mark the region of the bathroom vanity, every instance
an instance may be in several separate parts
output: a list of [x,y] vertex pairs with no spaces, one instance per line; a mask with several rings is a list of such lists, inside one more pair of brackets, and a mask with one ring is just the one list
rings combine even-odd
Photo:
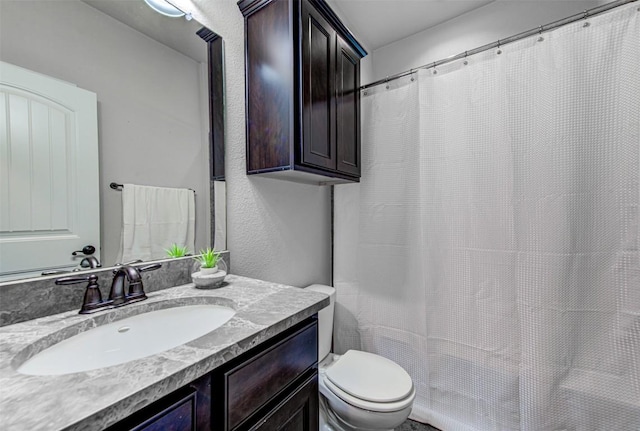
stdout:
[[[230,275],[226,286],[216,290],[200,290],[189,284],[151,293],[146,301],[95,315],[82,316],[73,311],[40,318],[0,328],[0,400],[3,430],[124,430],[197,430],[284,429],[307,430],[317,429],[317,324],[315,314],[330,302],[326,296],[301,289]],[[24,375],[16,371],[25,361],[48,346],[93,327],[151,311],[200,304],[218,304],[235,309],[235,315],[223,325],[201,337],[169,350],[118,365],[64,375]]]
[[214,430],[225,431],[248,429],[276,430],[281,429],[309,431],[318,429],[317,321],[315,316],[309,318],[198,379],[168,395],[111,427],[109,431],[133,430],[160,431]]

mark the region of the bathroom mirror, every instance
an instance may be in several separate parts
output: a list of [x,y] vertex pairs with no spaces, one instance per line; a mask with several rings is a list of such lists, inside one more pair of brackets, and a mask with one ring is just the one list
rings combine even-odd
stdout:
[[[224,174],[223,85],[223,43],[218,36],[195,21],[162,16],[151,9],[141,0],[56,0],[0,0],[0,60],[95,93],[97,98],[98,138],[98,162],[95,168],[99,173],[100,259],[104,267],[115,265],[119,251],[122,226],[122,192],[109,187],[112,182],[176,188],[189,188],[195,191],[195,252],[212,244],[218,251],[226,249],[226,215]],[[20,258],[33,263],[34,273],[23,272],[1,280],[35,277],[43,268],[39,256],[30,253]],[[52,181],[50,195],[37,197],[56,201],[55,188]],[[80,208],[79,218],[92,212],[93,208]],[[68,254],[70,265],[77,265],[81,259],[74,259]],[[46,254],[52,252],[44,245],[39,251]],[[214,68],[210,72],[208,55]]]

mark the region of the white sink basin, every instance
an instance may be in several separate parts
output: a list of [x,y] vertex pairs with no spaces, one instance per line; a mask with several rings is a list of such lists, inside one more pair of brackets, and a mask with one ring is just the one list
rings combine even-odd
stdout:
[[218,305],[191,305],[165,309],[144,313],[91,329],[60,342],[40,352],[28,360],[17,369],[19,373],[33,375],[57,375],[68,374],[111,366],[146,357],[178,346],[200,337],[221,326],[233,317],[235,313],[233,309]]

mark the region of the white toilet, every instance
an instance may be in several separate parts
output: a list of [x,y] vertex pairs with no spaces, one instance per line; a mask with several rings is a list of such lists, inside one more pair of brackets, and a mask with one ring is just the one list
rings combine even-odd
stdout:
[[308,289],[330,295],[330,305],[318,313],[318,351],[319,357],[320,431],[338,431],[391,430],[403,423],[409,416],[415,396],[415,389],[408,373],[395,362],[375,354],[350,349],[343,355],[336,355],[330,352],[332,335],[335,300],[335,288],[323,285],[310,285]]

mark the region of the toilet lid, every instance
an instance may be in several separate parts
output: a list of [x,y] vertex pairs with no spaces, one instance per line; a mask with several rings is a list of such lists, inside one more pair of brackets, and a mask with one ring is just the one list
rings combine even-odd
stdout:
[[375,354],[354,350],[349,350],[327,369],[326,376],[330,382],[346,393],[362,400],[380,403],[388,403],[405,399],[412,393],[413,387],[412,380],[406,371],[394,362],[390,360]]

